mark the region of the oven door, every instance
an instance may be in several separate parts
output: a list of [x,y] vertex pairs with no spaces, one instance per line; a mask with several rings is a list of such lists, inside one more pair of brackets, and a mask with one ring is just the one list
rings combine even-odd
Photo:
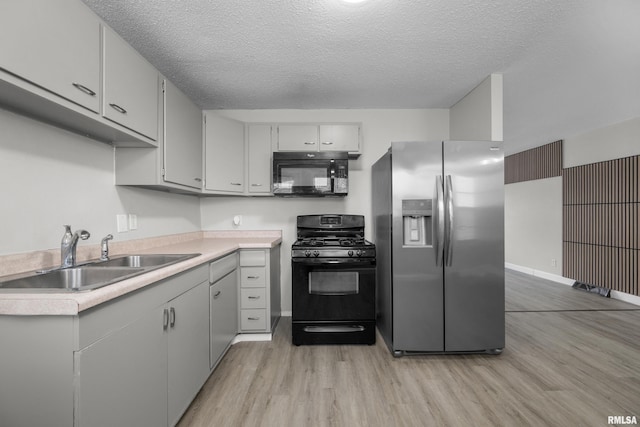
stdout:
[[337,259],[315,258],[292,258],[292,321],[332,321],[375,320],[375,259],[361,259],[357,258]]

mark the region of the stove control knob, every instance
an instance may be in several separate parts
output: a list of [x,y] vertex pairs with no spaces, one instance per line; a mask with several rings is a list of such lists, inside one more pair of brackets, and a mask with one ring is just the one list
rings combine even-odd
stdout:
[[358,250],[357,249],[356,254],[358,257],[362,256],[363,253],[362,250]]
[[353,250],[348,250],[348,256],[352,257],[354,254]]
[[307,249],[304,253],[306,257],[310,257],[311,253],[312,252],[308,250]]
[[318,257],[320,253],[319,252],[318,250],[315,250],[313,253],[314,256],[317,257]]

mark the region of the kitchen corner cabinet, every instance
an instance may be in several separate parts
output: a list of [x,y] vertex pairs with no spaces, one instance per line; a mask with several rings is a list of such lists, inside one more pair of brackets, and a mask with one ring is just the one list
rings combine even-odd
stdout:
[[278,125],[277,134],[277,151],[345,151],[351,154],[357,155],[361,153],[361,147],[360,124],[354,123],[342,123],[338,124],[294,124]]
[[204,159],[205,181],[205,193],[220,194],[242,194],[245,188],[244,173],[244,124],[238,121],[219,116],[209,111],[204,112],[205,127]]
[[169,80],[164,80],[164,99],[164,180],[170,182],[200,189],[202,188],[202,146],[203,142],[202,135],[202,111]]
[[202,188],[202,111],[170,81],[165,79],[161,83],[162,101],[157,111],[160,128],[157,148],[139,148],[117,147],[115,151],[115,165],[116,185],[130,185],[190,194],[199,194]]
[[42,1],[3,0],[0,4],[0,67],[26,80],[96,113],[99,113],[100,73],[100,22],[96,15],[80,1],[74,0]]
[[0,412],[3,424],[19,427],[41,425],[54,426],[163,426],[175,424],[209,376],[209,289],[207,265],[203,265],[82,312],[77,316],[0,316],[0,357],[0,382],[11,387],[0,387]]
[[104,77],[103,116],[108,119],[154,140],[158,139],[158,122],[156,113],[158,102],[158,83],[159,75],[157,70],[110,28],[103,26],[103,52],[104,58],[103,73]]
[[272,194],[271,184],[272,178],[272,125],[250,124],[246,127],[247,137],[247,160],[246,167],[247,173],[248,191],[249,195],[267,195]]
[[271,333],[280,317],[281,313],[280,298],[280,245],[269,250],[263,249],[240,250],[240,333]]
[[238,332],[238,254],[235,252],[215,261],[210,264],[210,332],[211,337],[210,350],[210,364],[211,370],[215,367],[231,344]]

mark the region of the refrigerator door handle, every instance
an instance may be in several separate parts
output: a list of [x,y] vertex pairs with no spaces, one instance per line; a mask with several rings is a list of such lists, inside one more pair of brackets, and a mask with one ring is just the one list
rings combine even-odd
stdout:
[[453,226],[454,222],[453,195],[452,180],[451,175],[447,175],[445,182],[445,210],[444,231],[445,235],[444,244],[445,259],[444,261],[446,266],[452,266],[453,248]]
[[438,266],[442,265],[443,261],[445,232],[445,205],[444,192],[443,179],[441,175],[436,176],[436,215],[435,222],[437,227],[434,244],[434,248],[436,256],[436,265]]

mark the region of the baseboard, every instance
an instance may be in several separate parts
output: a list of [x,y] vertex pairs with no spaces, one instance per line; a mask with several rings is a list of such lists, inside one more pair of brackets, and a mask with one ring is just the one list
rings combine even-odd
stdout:
[[268,341],[272,341],[272,333],[256,333],[254,334],[237,334],[233,340],[232,339],[231,345],[241,342],[247,342]]
[[575,281],[556,274],[550,273],[544,271],[538,270],[532,268],[509,263],[505,263],[505,268],[513,270],[545,279],[566,285],[571,286],[573,285]]
[[[561,276],[527,267],[509,263],[505,263],[505,268],[531,275],[566,285],[572,286],[575,282],[574,280]],[[622,292],[613,290],[611,290],[610,298],[619,300],[640,306],[640,297]]]

